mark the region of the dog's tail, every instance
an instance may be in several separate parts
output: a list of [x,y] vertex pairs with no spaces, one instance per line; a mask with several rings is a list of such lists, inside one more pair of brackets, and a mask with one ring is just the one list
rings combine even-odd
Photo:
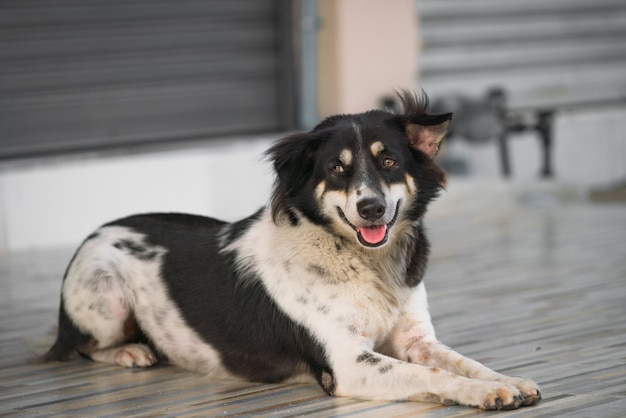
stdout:
[[74,324],[65,311],[62,301],[59,313],[59,323],[55,341],[45,354],[41,355],[40,360],[42,362],[60,361],[67,360],[71,355],[75,353],[77,348],[86,344],[91,340],[91,336],[80,331],[76,325]]

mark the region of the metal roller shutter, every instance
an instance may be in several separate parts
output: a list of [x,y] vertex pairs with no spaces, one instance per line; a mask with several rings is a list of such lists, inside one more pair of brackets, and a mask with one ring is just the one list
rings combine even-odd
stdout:
[[626,1],[619,0],[415,0],[420,21],[422,45],[420,84],[432,95],[457,92],[481,95],[490,87],[502,86],[509,92],[511,108],[551,106],[556,107],[577,104],[623,101],[626,97]]
[[0,158],[89,148],[206,137],[218,135],[270,131],[287,128],[290,124],[289,67],[282,59],[288,56],[288,40],[281,31],[289,18],[288,1],[255,0],[0,0]]

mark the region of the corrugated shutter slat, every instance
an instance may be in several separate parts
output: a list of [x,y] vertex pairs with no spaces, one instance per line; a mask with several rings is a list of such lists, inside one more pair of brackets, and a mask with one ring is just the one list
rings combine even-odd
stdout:
[[127,1],[115,0],[3,0],[0,6],[0,157],[54,151],[228,134],[277,130],[283,127],[278,102],[281,85],[279,63],[277,9],[279,3],[272,0],[176,0]]
[[433,95],[455,92],[480,95],[493,86],[504,86],[510,93],[511,105],[520,107],[550,105],[566,105],[577,103],[622,100],[626,97],[626,3],[622,0],[506,0],[415,0],[420,21],[422,45],[420,84]]

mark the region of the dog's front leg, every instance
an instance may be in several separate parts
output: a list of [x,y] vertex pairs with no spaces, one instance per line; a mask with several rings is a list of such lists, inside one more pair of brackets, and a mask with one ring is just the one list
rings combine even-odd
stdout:
[[353,351],[343,352],[333,368],[334,379],[330,393],[336,396],[347,396],[373,400],[400,401],[421,401],[438,402],[446,404],[459,404],[477,407],[484,409],[514,409],[522,404],[523,398],[518,390],[509,384],[493,381],[485,381],[467,378],[440,368],[408,363],[364,348],[359,354]]
[[475,380],[500,382],[515,387],[519,392],[523,398],[523,406],[533,405],[541,399],[541,394],[537,384],[531,380],[508,376],[502,374],[494,371],[480,363],[464,356],[455,351],[436,340],[427,340],[415,338],[411,344],[407,347],[406,352],[407,357],[411,362],[444,369],[452,373]]
[[441,343],[437,340],[428,310],[426,291],[422,282],[416,289],[411,300],[384,348],[384,352],[405,361],[435,368],[440,368],[457,375],[470,379],[480,381],[500,382],[516,389],[523,398],[523,405],[533,405],[542,398],[537,384],[530,380],[507,376],[492,370],[478,362],[462,355]]

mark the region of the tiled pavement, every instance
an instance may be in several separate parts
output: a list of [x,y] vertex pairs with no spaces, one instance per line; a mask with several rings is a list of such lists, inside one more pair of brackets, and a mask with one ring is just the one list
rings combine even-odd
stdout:
[[[506,208],[433,217],[428,224],[434,250],[426,280],[433,318],[440,339],[457,350],[503,372],[532,378],[539,382],[545,398],[538,406],[500,413],[496,416],[543,417],[626,417],[626,205],[569,204],[539,209]],[[242,415],[269,416],[386,416],[465,417],[487,414],[470,408],[413,403],[381,403],[328,397],[314,385],[270,385],[215,381],[170,367],[141,370],[129,370],[78,360],[66,364],[32,364],[31,340],[44,333],[55,323],[61,277],[72,250],[57,250],[0,257],[0,416],[219,416]]]

